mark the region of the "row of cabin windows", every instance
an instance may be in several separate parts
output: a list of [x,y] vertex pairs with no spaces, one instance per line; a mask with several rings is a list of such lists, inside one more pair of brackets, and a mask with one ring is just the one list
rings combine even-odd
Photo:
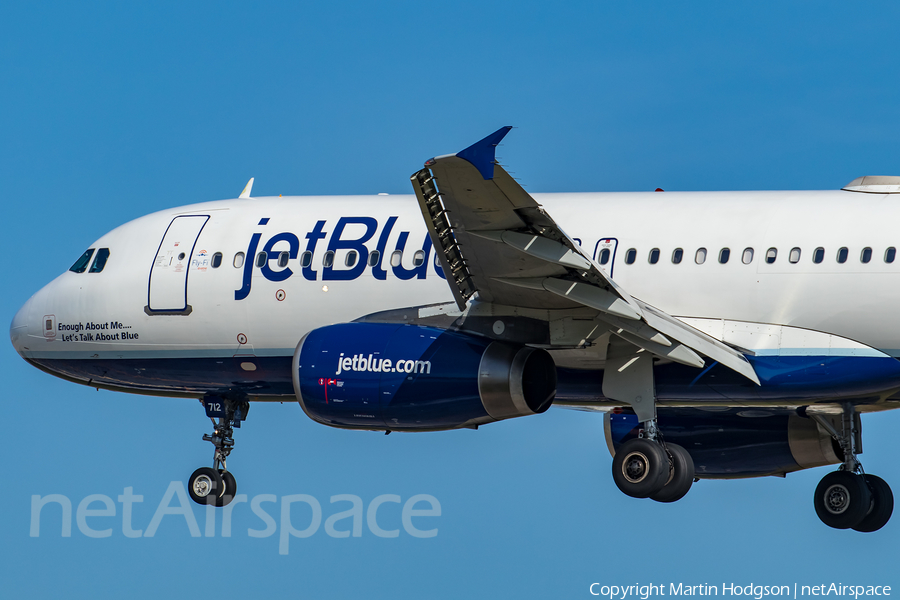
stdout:
[[[841,264],[846,263],[849,257],[849,248],[842,247],[837,250],[835,258],[837,263]],[[794,264],[800,262],[802,252],[799,247],[793,247],[788,254],[788,262]],[[825,259],[825,248],[817,247],[812,254],[812,263],[821,264]],[[768,248],[763,259],[768,265],[776,262],[778,254],[777,248]],[[873,252],[872,247],[866,247],[861,250],[859,259],[864,265],[872,260]],[[695,264],[705,264],[707,257],[707,249],[701,247],[695,252],[694,259]],[[751,246],[743,250],[741,260],[743,264],[750,264],[754,257],[754,250]],[[884,251],[883,259],[885,263],[893,263],[897,253],[895,247],[889,247]],[[673,264],[678,264],[682,262],[685,251],[681,248],[675,248],[670,259]],[[722,248],[718,255],[718,263],[725,264],[729,262],[731,252],[730,248]],[[631,265],[636,261],[637,251],[634,247],[625,252],[625,264]],[[659,248],[652,248],[648,256],[648,263],[653,264],[659,263],[660,253]],[[601,265],[606,265],[610,259],[610,249],[604,249],[600,252],[599,261]]]
[[[344,260],[344,266],[350,268],[356,266],[359,258],[358,252],[350,249]],[[300,266],[306,268],[312,266],[313,252],[305,251],[299,257]],[[289,265],[290,253],[284,250],[277,256],[277,264],[280,269]],[[267,264],[270,259],[267,253],[263,251],[256,254],[255,266],[261,268]],[[335,251],[327,251],[323,256],[322,265],[327,268],[334,266]],[[403,251],[397,250],[391,254],[390,263],[392,267],[400,267],[402,260]],[[413,256],[413,266],[418,267],[425,263],[425,252],[421,250],[416,250]],[[368,253],[367,265],[371,267],[377,265],[381,256],[378,250]],[[213,269],[221,267],[223,256],[221,252],[216,252],[211,258],[211,265]],[[244,265],[245,255],[242,251],[234,255],[233,264],[234,268],[240,268]],[[434,264],[439,265],[436,255]]]
[[97,251],[91,264],[91,259],[95,249],[91,248],[84,252],[81,256],[72,266],[69,270],[76,273],[82,273],[88,270],[88,263],[90,266],[89,273],[98,273],[104,270],[111,251],[107,248],[101,248]]

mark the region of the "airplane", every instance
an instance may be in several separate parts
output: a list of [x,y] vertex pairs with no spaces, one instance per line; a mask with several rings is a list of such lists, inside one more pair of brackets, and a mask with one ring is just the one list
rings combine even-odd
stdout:
[[31,297],[14,316],[9,332],[15,349],[28,363],[56,377],[98,389],[200,400],[214,428],[202,438],[214,445],[213,466],[198,468],[188,479],[189,494],[196,503],[225,507],[237,494],[237,482],[225,463],[252,402],[296,400],[309,418],[330,427],[391,432],[473,429],[502,420],[538,415],[555,406],[603,413],[614,483],[626,496],[676,502],[700,479],[782,476],[803,469],[836,464],[813,491],[816,514],[829,527],[872,533],[890,520],[894,499],[889,484],[862,469],[861,415],[900,407],[900,316],[893,306],[900,293],[900,265],[891,224],[900,220],[900,177],[861,176],[839,191],[529,193],[496,161],[496,147],[512,128],[506,126],[457,153],[431,158],[410,177],[414,195],[286,197],[251,197],[253,178],[238,198],[166,209],[128,222],[98,239],[62,274]]

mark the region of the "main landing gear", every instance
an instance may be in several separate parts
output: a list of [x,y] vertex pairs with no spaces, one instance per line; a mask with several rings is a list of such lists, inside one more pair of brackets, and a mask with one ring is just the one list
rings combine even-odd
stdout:
[[857,454],[862,453],[861,432],[861,420],[853,405],[844,404],[839,431],[825,415],[810,413],[810,416],[831,433],[840,446],[844,460],[838,471],[830,473],[823,478],[815,489],[814,506],[817,514],[824,524],[837,529],[852,529],[862,532],[872,532],[881,529],[891,518],[893,507],[893,496],[889,485],[880,477],[864,473],[861,463],[857,460]]
[[642,425],[640,436],[624,443],[615,453],[612,468],[613,479],[619,489],[628,496],[639,498],[647,498],[666,503],[677,501],[687,494],[694,481],[694,465],[690,454],[678,444],[666,443],[658,428],[652,355],[615,336],[611,336],[607,348],[607,353],[602,385],[603,394],[608,398],[619,400],[630,405]]
[[628,496],[636,498],[650,498],[656,501],[667,503],[677,501],[686,495],[692,486],[694,478],[694,465],[690,454],[679,445],[664,442],[658,430],[656,420],[653,419],[644,423],[641,436],[624,443],[616,453],[612,466],[613,479],[618,488]]
[[190,497],[198,504],[220,507],[227,505],[233,500],[237,492],[235,477],[227,470],[226,459],[234,447],[233,428],[240,427],[240,422],[245,419],[250,405],[246,400],[208,396],[201,400],[213,424],[213,433],[204,435],[202,440],[211,442],[215,448],[214,452],[213,467],[200,467],[189,477],[188,488]]

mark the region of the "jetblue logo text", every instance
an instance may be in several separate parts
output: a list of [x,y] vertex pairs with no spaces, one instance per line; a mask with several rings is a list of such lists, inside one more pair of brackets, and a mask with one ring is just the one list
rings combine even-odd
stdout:
[[[441,278],[445,277],[442,268],[433,260],[431,239],[426,232],[421,247],[409,242],[410,232],[400,230],[392,247],[387,248],[398,217],[391,216],[380,230],[378,221],[372,217],[341,217],[330,231],[326,220],[317,221],[313,228],[303,236],[306,242],[303,250],[300,237],[292,232],[282,232],[270,236],[261,232],[253,233],[249,242],[243,267],[242,286],[234,292],[234,300],[243,300],[250,294],[254,272],[258,271],[265,279],[274,282],[282,282],[295,275],[295,269],[299,269],[301,277],[309,281],[347,281],[357,279],[368,269],[375,280],[387,280],[388,269],[399,280],[425,279],[430,268]],[[259,227],[267,226],[270,220],[265,218],[259,221]]]
[[[92,538],[108,538],[114,536],[116,527],[121,525],[121,535],[127,538],[154,537],[161,526],[170,531],[184,531],[194,538],[215,536],[218,528],[222,537],[232,537],[234,522],[253,525],[245,530],[251,538],[269,538],[278,533],[278,553],[287,556],[291,538],[309,538],[324,530],[324,534],[332,538],[360,538],[365,535],[383,538],[396,538],[404,535],[415,538],[431,538],[437,536],[436,518],[441,516],[441,505],[434,496],[426,494],[414,495],[406,499],[394,494],[378,495],[367,502],[359,496],[351,494],[332,495],[327,503],[307,494],[296,494],[279,497],[273,494],[260,494],[251,498],[240,493],[225,508],[199,507],[190,500],[182,482],[172,480],[147,523],[136,516],[143,504],[145,496],[134,494],[133,487],[126,487],[115,503],[111,497],[101,494],[87,495],[75,507],[75,520],[78,531],[83,535]],[[30,537],[40,537],[42,529],[61,532],[61,537],[72,537],[73,502],[66,496],[59,494],[31,496]],[[195,511],[204,514],[199,520]],[[138,523],[146,523],[143,528],[138,528]]]
[[396,361],[375,357],[371,353],[367,356],[359,354],[344,358],[344,353],[341,353],[338,361],[337,376],[344,372],[371,372],[418,373],[431,374],[431,361],[401,359]]

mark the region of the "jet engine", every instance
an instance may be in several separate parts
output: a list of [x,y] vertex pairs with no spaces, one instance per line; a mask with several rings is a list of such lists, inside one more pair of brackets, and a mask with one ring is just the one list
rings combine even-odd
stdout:
[[[728,479],[776,475],[781,476],[793,471],[841,462],[842,452],[830,434],[817,425],[815,421],[794,411],[741,408],[722,409],[716,412],[708,412],[715,409],[675,408],[659,407],[658,420],[666,441],[680,445],[690,453],[695,466],[695,476],[702,479]],[[636,416],[630,413],[607,413],[605,420],[606,439],[611,454],[615,456],[616,449],[624,442],[638,436],[640,425]]]
[[489,422],[541,413],[548,409],[556,394],[556,367],[549,353],[543,350],[431,327],[380,323],[348,323],[324,327],[309,332],[299,343],[294,354],[292,375],[295,393],[303,410],[313,420],[331,426],[351,429],[424,431],[472,427]]

